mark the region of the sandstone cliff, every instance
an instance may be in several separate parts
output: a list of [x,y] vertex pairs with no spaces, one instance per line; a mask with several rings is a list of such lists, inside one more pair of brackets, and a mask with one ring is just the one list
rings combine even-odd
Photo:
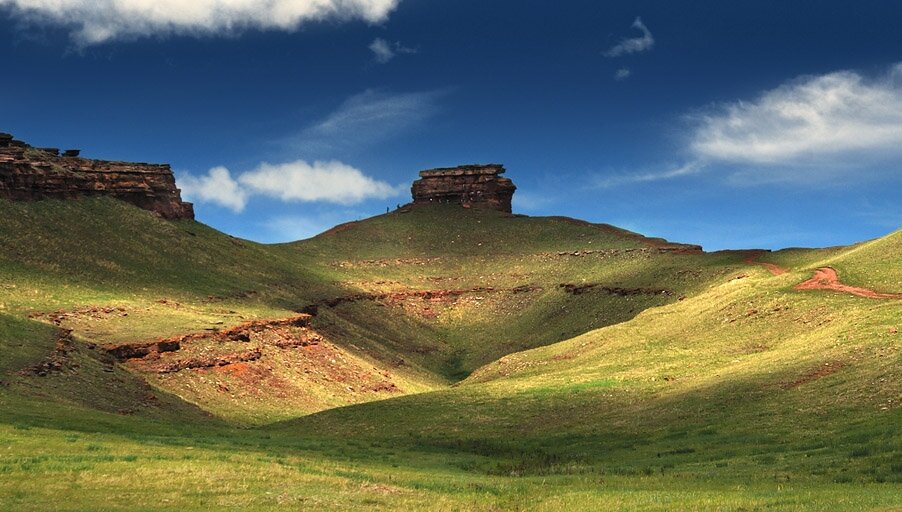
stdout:
[[413,183],[412,194],[414,204],[443,203],[459,204],[466,207],[481,207],[499,210],[510,213],[512,211],[511,200],[516,187],[511,180],[500,176],[505,170],[503,166],[498,164],[489,164],[485,165],[469,165],[450,168],[441,168],[421,171],[419,174],[421,178]]
[[194,213],[192,204],[183,202],[170,167],[165,165],[96,160],[78,157],[79,150],[68,150],[61,153],[57,148],[35,148],[15,139],[9,134],[0,133],[0,198],[21,201],[48,199],[72,199],[91,196],[111,196],[156,213],[165,219],[194,219]]

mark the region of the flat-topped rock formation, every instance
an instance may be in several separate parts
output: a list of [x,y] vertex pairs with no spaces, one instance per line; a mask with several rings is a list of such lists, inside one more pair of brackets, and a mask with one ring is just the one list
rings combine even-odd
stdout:
[[4,133],[0,133],[0,198],[19,201],[26,201],[46,199],[73,199],[81,197],[107,196],[119,199],[156,213],[165,219],[194,219],[193,204],[182,201],[170,166],[141,163],[97,160],[78,157],[79,150],[66,150],[61,153],[58,148],[35,148]]
[[501,164],[489,164],[485,165],[468,165],[449,168],[440,168],[421,171],[419,174],[421,178],[413,183],[412,188],[413,204],[441,203],[459,204],[465,207],[481,207],[498,210],[510,213],[512,211],[511,202],[516,187],[511,180],[500,176],[505,170]]

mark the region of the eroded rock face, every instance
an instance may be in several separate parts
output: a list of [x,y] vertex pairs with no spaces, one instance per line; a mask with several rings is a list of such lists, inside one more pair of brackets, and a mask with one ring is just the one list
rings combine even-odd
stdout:
[[15,139],[11,135],[0,133],[0,198],[21,201],[48,199],[70,199],[93,196],[110,196],[154,212],[167,219],[194,219],[193,204],[182,202],[170,165],[162,165],[96,160],[78,157],[78,150],[65,150],[61,155],[58,148],[35,148]]
[[505,170],[501,164],[489,164],[485,165],[469,165],[450,168],[442,168],[420,171],[421,178],[413,183],[412,192],[414,204],[442,203],[459,204],[466,207],[483,207],[508,212],[512,212],[511,201],[516,187],[511,180],[500,176]]

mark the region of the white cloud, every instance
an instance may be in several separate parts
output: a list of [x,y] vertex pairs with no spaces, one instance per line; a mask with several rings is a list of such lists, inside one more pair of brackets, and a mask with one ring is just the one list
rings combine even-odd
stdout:
[[220,166],[210,169],[207,175],[197,177],[189,174],[184,174],[179,177],[178,183],[186,199],[190,200],[217,204],[238,212],[242,211],[246,207],[248,193],[232,178],[229,169]]
[[250,197],[261,196],[277,199],[286,202],[324,202],[345,205],[356,204],[369,199],[396,197],[403,192],[404,187],[391,185],[364,175],[360,170],[337,161],[315,162],[311,164],[302,160],[276,165],[263,163],[256,168],[233,178],[229,170],[223,167],[217,167],[210,170],[207,175],[196,177],[189,174],[180,176],[179,182],[186,199],[216,204],[228,208],[237,213],[243,211]]
[[377,38],[367,47],[373,52],[376,62],[384,64],[390,61],[399,55],[406,54],[412,54],[417,53],[415,49],[405,47],[399,42],[392,43],[381,38]]
[[855,72],[845,71],[803,78],[767,92],[754,101],[740,101],[723,106],[711,113],[696,119],[698,124],[691,138],[690,149],[698,158],[709,161],[758,167],[809,168],[813,172],[821,172],[825,169],[853,169],[882,159],[902,157],[902,66],[896,65],[883,77],[868,79]]
[[322,201],[347,205],[361,202],[368,199],[393,197],[399,195],[400,187],[395,187],[367,176],[357,169],[337,161],[317,162],[310,164],[302,160],[279,165],[261,164],[257,169],[241,175],[238,181],[256,193],[279,199],[286,202],[301,201],[305,202]]
[[355,151],[391,138],[399,133],[418,125],[433,116],[438,109],[437,101],[446,91],[438,91],[391,94],[371,90],[367,90],[348,99],[329,115],[305,129],[298,135],[282,141],[296,152],[300,152],[306,155],[328,155]]
[[632,38],[625,38],[621,40],[622,41],[605,52],[604,55],[608,57],[618,57],[624,55],[648,51],[653,48],[655,41],[650,31],[644,24],[638,16],[631,26],[636,29],[642,32],[643,36]]
[[600,177],[595,181],[595,185],[599,188],[612,188],[618,186],[636,183],[644,183],[672,179],[697,174],[704,170],[705,165],[698,161],[693,161],[671,170],[646,172],[635,174],[628,174]]
[[750,185],[770,183],[805,184],[809,186],[833,186],[855,180],[880,178],[889,175],[902,176],[898,166],[902,160],[902,64],[897,64],[881,76],[870,78],[849,70],[799,78],[762,94],[752,101],[738,101],[715,107],[709,114],[692,116],[693,125],[687,145],[690,163],[672,170],[603,177],[596,180],[597,187],[608,188],[626,184],[649,182],[689,176],[707,170],[725,173],[727,182],[736,185]]
[[401,0],[0,0],[0,6],[11,6],[15,12],[31,21],[49,22],[73,28],[73,38],[81,44],[95,44],[113,39],[165,34],[226,34],[249,28],[287,30],[294,30],[306,22],[330,19],[346,20],[359,19],[372,23],[384,21]]
[[621,81],[626,79],[630,77],[632,73],[630,69],[626,68],[621,68],[616,71],[614,76],[615,80]]

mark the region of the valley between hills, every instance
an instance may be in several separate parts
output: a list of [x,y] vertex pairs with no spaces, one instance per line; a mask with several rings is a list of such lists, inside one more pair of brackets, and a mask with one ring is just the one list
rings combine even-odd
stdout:
[[0,202],[0,351],[0,441],[0,502],[5,510],[397,509],[466,510],[680,509],[889,510],[900,504],[900,352],[902,231],[849,248],[712,252],[567,218],[535,218],[455,205],[418,205],[343,226],[296,244],[263,245],[234,238],[191,220],[169,221],[112,198],[85,198],[75,201]]

